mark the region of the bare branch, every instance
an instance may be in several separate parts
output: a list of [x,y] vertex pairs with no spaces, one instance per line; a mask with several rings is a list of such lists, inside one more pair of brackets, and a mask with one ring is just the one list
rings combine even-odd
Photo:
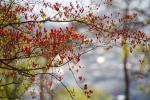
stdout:
[[60,82],[65,89],[66,89],[70,96],[72,100],[74,100],[74,98],[70,91],[67,87],[62,81],[57,78],[57,76],[56,76],[52,73],[36,73],[38,74],[34,74],[34,76],[42,74],[47,74],[53,77]]
[[18,84],[20,83],[12,82],[10,83],[9,83],[1,85],[0,86],[1,87],[13,84]]

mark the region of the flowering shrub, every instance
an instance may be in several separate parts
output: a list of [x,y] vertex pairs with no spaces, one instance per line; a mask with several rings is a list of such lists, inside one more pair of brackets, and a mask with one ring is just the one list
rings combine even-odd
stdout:
[[[56,80],[60,81],[63,86],[66,87],[62,82],[63,78],[62,76],[58,76],[52,73],[49,73],[48,70],[51,70],[55,67],[60,67],[65,64],[71,62],[76,64],[80,61],[80,57],[87,52],[96,48],[96,47],[103,46],[107,49],[112,48],[114,43],[123,47],[126,43],[131,53],[138,43],[139,44],[145,46],[150,46],[150,44],[143,42],[149,40],[150,38],[145,35],[142,31],[138,30],[132,31],[127,27],[118,28],[118,23],[123,24],[127,22],[132,22],[137,15],[137,14],[126,15],[122,15],[118,13],[119,17],[117,20],[113,18],[112,14],[108,15],[104,15],[100,16],[94,13],[92,6],[87,6],[87,8],[83,8],[77,1],[74,5],[71,1],[68,6],[58,3],[59,2],[54,3],[43,1],[27,2],[24,0],[12,0],[8,1],[6,0],[2,0],[0,3],[0,66],[0,74],[1,78],[0,98],[4,98],[13,99],[20,98],[24,93],[34,82],[38,82],[37,76],[41,75],[45,76],[41,78],[42,81],[38,84],[42,84],[41,87],[44,87],[44,84],[48,84],[47,85],[50,89],[53,85],[52,81],[45,77],[48,75],[55,78]],[[66,22],[70,23],[70,26],[55,28],[45,28],[44,24],[48,23],[49,27],[51,24],[47,22],[54,22],[59,23]],[[93,92],[92,90],[88,89],[87,84],[84,84],[81,88],[87,96],[89,98]],[[85,25],[87,28],[87,34],[80,33],[77,29],[81,25]],[[37,15],[34,11],[39,3],[43,5],[42,6]],[[104,0],[104,3],[110,5],[112,4],[112,0]],[[49,10],[55,11],[53,16],[45,12]],[[41,88],[40,95],[42,99],[43,92],[43,88]],[[79,76],[79,81],[84,80],[83,76]],[[92,38],[88,37],[88,33],[94,37]],[[115,42],[120,39],[121,37],[121,43]],[[67,90],[73,99],[72,94]],[[57,56],[61,57],[58,60]],[[68,69],[73,70],[73,67]],[[105,39],[105,41],[101,40]],[[42,62],[42,58],[44,61]]]

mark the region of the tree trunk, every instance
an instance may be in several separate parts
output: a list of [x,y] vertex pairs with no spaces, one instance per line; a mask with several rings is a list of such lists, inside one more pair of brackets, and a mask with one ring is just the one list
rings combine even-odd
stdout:
[[124,62],[123,60],[124,67],[123,65],[124,69],[124,74],[125,88],[125,100],[130,100],[130,81],[128,73],[127,64],[128,55],[126,53],[124,56]]
[[40,100],[44,100],[44,85],[43,81],[44,79],[44,75],[41,74],[40,79]]

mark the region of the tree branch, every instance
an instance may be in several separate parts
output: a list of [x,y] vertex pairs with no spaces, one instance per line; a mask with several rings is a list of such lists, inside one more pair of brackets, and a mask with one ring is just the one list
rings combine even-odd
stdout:
[[12,82],[10,83],[9,83],[1,85],[0,86],[1,87],[13,84],[18,84],[20,83]]
[[61,81],[52,73],[38,73],[33,75],[36,75],[34,76],[42,74],[47,74],[53,77],[60,82],[65,89],[66,89],[70,96],[72,100],[74,100],[74,98],[70,91],[65,84]]

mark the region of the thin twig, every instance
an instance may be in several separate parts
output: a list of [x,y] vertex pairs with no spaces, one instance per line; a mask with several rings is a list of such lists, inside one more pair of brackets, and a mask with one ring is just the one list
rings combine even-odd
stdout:
[[72,99],[73,100],[74,100],[74,98],[71,93],[70,91],[64,83],[60,80],[52,73],[36,73],[38,74],[34,74],[34,76],[42,74],[47,74],[54,77],[57,81],[58,80],[67,91]]
[[13,84],[18,84],[20,83],[12,82],[10,83],[9,83],[1,85],[0,86],[1,87]]

